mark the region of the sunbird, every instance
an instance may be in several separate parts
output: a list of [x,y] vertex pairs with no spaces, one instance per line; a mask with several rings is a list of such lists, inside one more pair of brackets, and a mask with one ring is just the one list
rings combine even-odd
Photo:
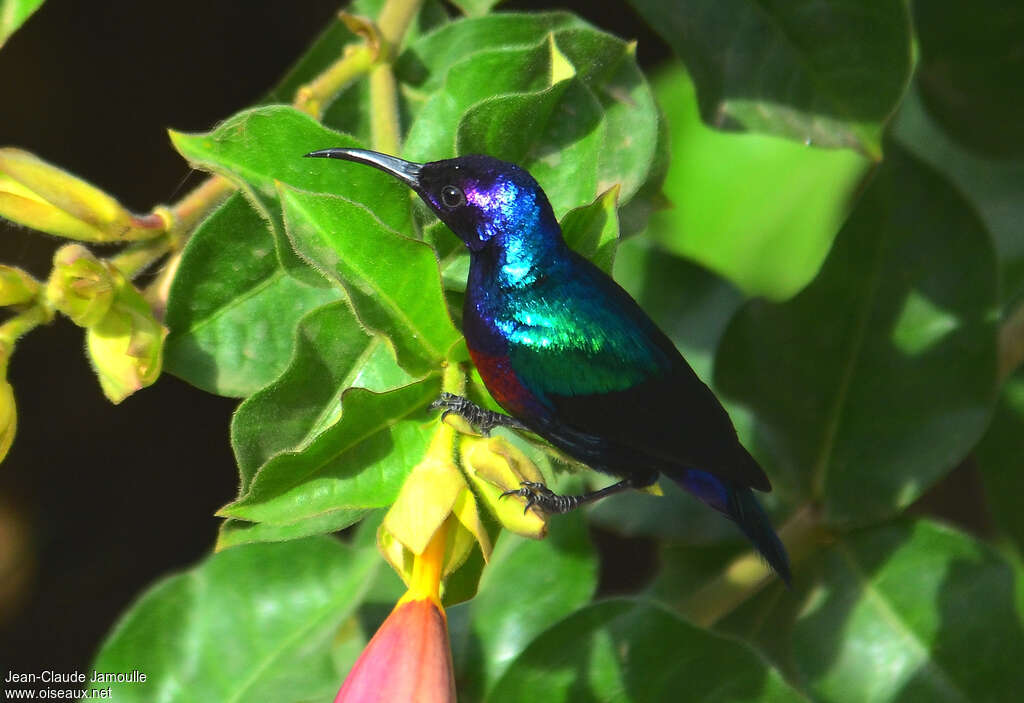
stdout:
[[557,495],[541,483],[527,482],[506,494],[519,496],[549,513],[563,513],[623,490],[652,486],[663,473],[703,502],[733,520],[775,572],[789,584],[790,570],[787,553],[752,490],[771,491],[771,484],[759,464],[741,444],[728,414],[672,343],[629,294],[609,276],[567,245],[548,198],[535,179],[520,166],[480,154],[420,164],[364,149],[333,148],[310,152],[307,157],[335,158],[370,165],[406,183],[469,249],[470,263],[463,313],[463,331],[470,356],[491,396],[509,415],[487,410],[458,395],[443,394],[436,405],[461,416],[485,433],[498,426],[531,431],[590,468],[622,478],[613,485],[582,495]]

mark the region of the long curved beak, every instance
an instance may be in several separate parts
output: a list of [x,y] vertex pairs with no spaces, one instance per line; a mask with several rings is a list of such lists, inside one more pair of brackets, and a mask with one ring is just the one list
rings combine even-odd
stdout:
[[350,148],[330,148],[306,153],[304,157],[323,158],[335,158],[369,165],[393,176],[405,183],[419,192],[419,180],[422,164],[406,161],[393,156],[369,150]]

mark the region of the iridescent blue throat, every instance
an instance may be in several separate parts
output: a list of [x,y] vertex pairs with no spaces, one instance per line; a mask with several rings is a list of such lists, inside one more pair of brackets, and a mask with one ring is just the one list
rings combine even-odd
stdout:
[[500,179],[486,189],[480,188],[478,183],[470,182],[465,191],[467,202],[477,207],[483,213],[476,230],[481,242],[492,242],[491,250],[497,252],[496,271],[497,284],[506,288],[518,288],[529,285],[535,281],[546,262],[550,262],[557,250],[564,246],[560,229],[546,198],[534,188],[524,186],[508,179]]

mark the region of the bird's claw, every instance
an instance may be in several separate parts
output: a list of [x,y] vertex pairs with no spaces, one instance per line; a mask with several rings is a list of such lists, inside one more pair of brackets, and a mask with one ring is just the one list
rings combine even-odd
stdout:
[[[503,416],[499,414],[480,407],[467,398],[443,391],[438,398],[431,404],[430,409],[444,408],[441,417],[442,422],[448,415],[453,414],[462,418],[484,437],[489,437],[493,428],[502,424]],[[512,424],[508,422],[504,424]]]
[[570,506],[571,497],[557,495],[543,483],[523,480],[518,489],[504,491],[499,497],[517,496],[526,499],[524,514],[535,505],[548,513],[561,513],[566,512],[576,506]]

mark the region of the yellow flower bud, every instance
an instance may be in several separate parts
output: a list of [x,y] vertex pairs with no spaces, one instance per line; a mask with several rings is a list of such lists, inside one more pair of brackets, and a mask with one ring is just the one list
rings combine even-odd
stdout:
[[523,501],[501,496],[503,492],[518,489],[523,481],[543,482],[543,478],[536,466],[526,455],[507,441],[499,437],[484,439],[468,436],[462,438],[461,453],[464,468],[479,497],[499,522],[505,527],[525,537],[539,539],[545,537],[547,529],[546,516],[536,505],[523,513]]
[[19,268],[12,266],[0,264],[0,306],[18,305],[30,302],[35,298],[39,291],[40,285],[31,275]]
[[29,227],[62,237],[91,242],[115,242],[132,241],[151,238],[166,230],[168,223],[162,218],[154,215],[137,217],[124,208],[115,199],[88,183],[24,151],[12,148],[0,148],[0,216]]
[[154,318],[152,310],[141,295],[112,265],[109,269],[114,282],[114,298],[106,315],[98,322],[88,327],[86,335],[87,350],[105,395],[115,404],[137,391],[155,382],[161,373],[163,344],[168,330]]
[[116,271],[107,263],[99,260],[86,248],[77,244],[69,244],[58,249],[54,258],[54,267],[47,285],[46,296],[53,306],[67,316],[79,326],[88,327],[97,323],[106,316],[114,300]]
[[0,462],[4,459],[13,442],[17,426],[17,416],[15,399],[13,389],[6,377],[6,373],[10,349],[6,343],[0,340]]

